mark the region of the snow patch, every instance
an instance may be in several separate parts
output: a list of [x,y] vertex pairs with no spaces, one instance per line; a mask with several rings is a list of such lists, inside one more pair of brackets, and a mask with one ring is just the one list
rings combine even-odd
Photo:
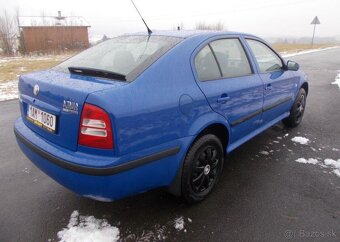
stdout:
[[1,83],[0,84],[0,101],[10,100],[13,99],[17,99],[18,97],[18,81],[9,81]]
[[260,151],[259,153],[263,155],[269,155],[269,152],[265,151]]
[[340,71],[339,69],[337,76],[335,77],[335,81],[330,84],[337,85],[338,85],[338,86],[340,90]]
[[30,173],[30,170],[27,168],[25,168],[21,171],[28,174]]
[[299,158],[295,161],[297,162],[307,164],[312,164],[314,165],[318,163],[319,161],[317,159],[311,158],[307,159],[303,158]]
[[167,227],[165,225],[161,226],[159,224],[155,224],[157,225],[154,225],[152,230],[143,230],[141,235],[139,236],[135,234],[132,233],[126,236],[122,241],[163,241],[167,239],[167,235],[165,234],[170,233],[167,231]]
[[339,177],[340,177],[340,170],[339,169],[335,169],[333,172]]
[[325,165],[329,167],[333,168],[333,173],[337,175],[339,178],[340,176],[340,159],[336,160],[338,161],[331,159],[328,158],[324,160]]
[[118,228],[112,226],[104,219],[97,219],[93,216],[80,216],[79,212],[76,210],[74,210],[70,217],[69,223],[66,228],[61,231],[59,231],[57,235],[61,242],[92,242],[96,241],[105,242],[114,242],[120,239],[119,234],[120,232]]
[[336,160],[330,159],[329,158],[325,159],[323,163],[318,160],[322,160],[319,158],[311,158],[307,159],[303,158],[299,158],[295,161],[297,162],[305,164],[310,164],[317,165],[323,168],[333,169],[331,171],[339,177],[340,177],[340,159]]
[[340,159],[336,160],[338,161],[331,159],[328,158],[324,160],[325,165],[333,167],[337,169],[340,169]]
[[163,225],[158,224],[154,225],[152,229],[150,230],[143,230],[141,234],[142,235],[139,235],[131,233],[126,236],[127,237],[120,239],[123,241],[160,241],[169,240],[167,236],[170,234],[170,227],[176,230],[177,231],[182,231],[185,233],[187,232],[187,228],[185,228],[186,221],[187,221],[192,224],[192,219],[190,218],[186,218],[183,216],[178,216],[174,218],[176,219],[172,219],[165,224]]
[[176,218],[174,222],[174,226],[177,231],[180,231],[184,229],[184,225],[185,223],[183,218],[182,216],[177,218]]
[[306,137],[297,136],[291,139],[293,142],[299,143],[305,145],[309,143],[309,139],[305,138]]

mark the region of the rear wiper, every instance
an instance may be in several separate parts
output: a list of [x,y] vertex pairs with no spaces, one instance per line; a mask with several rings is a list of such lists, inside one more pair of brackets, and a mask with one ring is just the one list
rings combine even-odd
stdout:
[[126,76],[122,74],[110,71],[99,69],[83,67],[76,67],[70,66],[72,67],[68,67],[68,71],[69,69],[70,73],[84,75],[99,77],[102,77],[110,79],[116,79],[126,81]]

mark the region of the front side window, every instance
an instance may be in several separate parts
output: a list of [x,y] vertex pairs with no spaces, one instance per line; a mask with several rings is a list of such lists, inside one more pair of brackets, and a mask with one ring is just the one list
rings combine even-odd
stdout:
[[121,36],[104,42],[86,50],[78,54],[55,67],[56,70],[68,72],[68,67],[91,68],[118,73],[126,77],[127,80],[133,80],[137,75],[143,71],[155,61],[182,40],[181,38],[164,36]]
[[243,76],[250,75],[252,72],[251,68],[246,55],[242,46],[239,40],[230,38],[232,39],[223,39],[214,41],[209,44],[213,50],[217,60],[221,69],[222,74],[224,78],[238,77]]
[[261,42],[260,42],[256,40],[248,39],[246,40],[250,47],[255,57],[259,67],[261,73],[266,73],[281,70],[283,66],[282,61],[269,47]]
[[195,66],[197,71],[198,77],[200,81],[212,80],[216,79],[221,78],[221,75],[215,58],[209,46],[210,45],[206,45],[197,55],[195,59]]

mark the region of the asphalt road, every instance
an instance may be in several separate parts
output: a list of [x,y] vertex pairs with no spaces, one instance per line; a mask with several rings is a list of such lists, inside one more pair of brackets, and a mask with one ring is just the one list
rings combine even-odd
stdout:
[[[290,58],[299,62],[303,70],[310,76],[310,92],[307,103],[307,107],[303,122],[298,128],[288,130],[279,124],[231,153],[225,165],[222,179],[213,193],[206,201],[194,206],[188,206],[160,189],[111,203],[103,203],[80,197],[59,185],[35,167],[20,151],[16,143],[12,129],[13,123],[19,113],[17,101],[0,102],[0,241],[56,241],[58,232],[67,226],[71,213],[77,209],[81,215],[92,215],[99,219],[106,218],[110,224],[119,228],[122,240],[152,240],[156,236],[165,237],[167,241],[305,241],[340,241],[340,178],[333,173],[331,169],[309,164],[302,164],[294,161],[299,158],[316,158],[322,161],[327,158],[340,159],[340,132],[340,89],[335,85],[330,85],[340,67],[340,48],[321,52],[307,54]],[[178,231],[173,227],[174,220],[180,216],[184,218],[186,231]],[[303,136],[313,141],[308,145],[301,145],[290,141],[293,136]],[[268,155],[259,154],[263,151],[273,151]],[[288,133],[288,137],[283,136]]]

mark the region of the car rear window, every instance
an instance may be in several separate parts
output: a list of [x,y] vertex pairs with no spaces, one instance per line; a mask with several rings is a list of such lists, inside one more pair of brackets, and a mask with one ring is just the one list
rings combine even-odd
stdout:
[[177,44],[182,40],[182,38],[165,36],[154,36],[121,36],[105,41],[78,54],[55,67],[54,69],[65,72],[69,72],[68,67],[77,67],[90,68],[104,70],[121,74],[125,76],[127,81],[132,81],[154,62]]

